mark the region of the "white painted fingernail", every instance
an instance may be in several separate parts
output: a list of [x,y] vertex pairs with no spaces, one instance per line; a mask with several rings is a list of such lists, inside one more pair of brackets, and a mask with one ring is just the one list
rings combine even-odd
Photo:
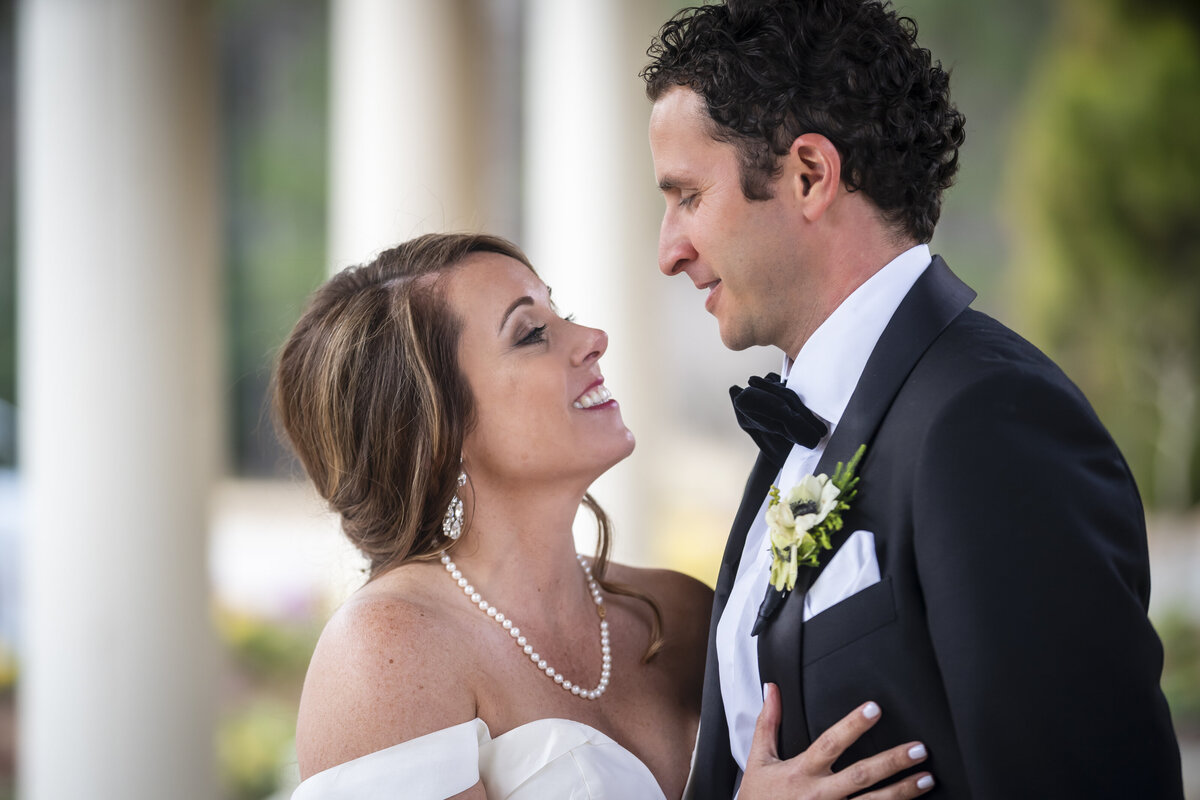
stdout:
[[934,780],[932,776],[927,775],[920,778],[917,782],[917,787],[923,790],[934,786]]
[[868,719],[873,719],[879,716],[880,712],[880,708],[875,702],[870,702],[864,707],[862,712],[864,717]]
[[926,747],[922,744],[917,744],[908,750],[908,754],[911,759],[916,760],[923,758],[927,755]]

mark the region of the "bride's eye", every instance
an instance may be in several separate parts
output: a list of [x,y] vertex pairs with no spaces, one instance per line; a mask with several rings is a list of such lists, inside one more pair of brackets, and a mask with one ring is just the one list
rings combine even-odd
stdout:
[[534,328],[517,342],[518,346],[536,344],[545,341],[545,332],[547,326],[543,324]]

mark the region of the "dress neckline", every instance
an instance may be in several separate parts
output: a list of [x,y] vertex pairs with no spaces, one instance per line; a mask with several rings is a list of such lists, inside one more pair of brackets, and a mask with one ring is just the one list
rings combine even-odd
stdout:
[[[659,790],[653,800],[667,800],[661,784],[644,761],[611,736],[587,723],[562,717],[544,717],[522,723],[495,737],[480,716],[448,726],[349,760],[307,777],[293,796],[293,800],[325,797],[330,790],[337,789],[329,798],[359,798],[384,775],[387,786],[398,786],[398,781],[429,781],[431,759],[436,762],[443,751],[457,754],[438,767],[439,777],[461,782],[461,786],[439,788],[419,796],[447,796],[438,792],[457,793],[484,777],[489,793],[495,787],[501,796],[507,796],[541,769],[581,747],[598,746],[607,749],[612,759],[624,765],[625,775],[639,775],[640,796],[649,796],[649,786]],[[420,775],[407,776],[396,770],[397,759],[417,753],[420,761]],[[451,775],[459,758],[466,756],[473,743],[478,747],[478,756],[468,756],[470,775]],[[503,765],[504,769],[494,770],[490,765]]]

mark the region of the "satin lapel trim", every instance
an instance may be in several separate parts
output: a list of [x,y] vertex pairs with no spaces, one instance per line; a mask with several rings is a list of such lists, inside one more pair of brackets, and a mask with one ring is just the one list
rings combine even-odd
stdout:
[[[859,474],[873,457],[870,444],[884,416],[914,366],[939,335],[975,299],[976,293],[956,277],[937,255],[906,296],[884,330],[865,367],[848,404],[814,472],[831,474],[838,461],[847,462],[861,444],[868,444]],[[832,538],[833,550],[825,553],[820,566],[801,570],[795,589],[789,594],[779,612],[764,627],[757,638],[761,680],[778,683],[786,708],[780,731],[780,757],[788,758],[809,746],[801,680],[802,646],[802,612],[804,595],[836,551],[853,531],[846,527]],[[860,492],[870,488],[860,484]]]
[[[781,467],[760,454],[747,481],[739,508],[731,527],[718,577],[711,619],[702,701],[700,732],[695,763],[696,776],[695,786],[708,788],[697,791],[697,796],[730,796],[737,773],[737,767],[730,754],[728,729],[722,700],[716,646],[716,628],[728,599],[736,575],[747,536],[772,481]],[[721,795],[722,788],[728,788],[728,793]]]
[[760,453],[745,486],[740,505],[732,524],[724,553],[716,590],[717,600],[723,607],[731,590],[750,529],[754,523],[772,482],[779,472],[782,464],[777,464]]
[[816,469],[817,473],[831,474],[837,462],[846,462],[861,444],[870,442],[884,416],[912,369],[945,328],[974,301],[976,293],[954,275],[939,255],[935,256],[931,264],[912,287],[885,328],[863,371],[847,406]]
[[[861,444],[869,445],[858,474],[871,459],[870,445],[884,416],[915,365],[947,326],[969,306],[976,296],[974,291],[954,275],[940,256],[935,256],[930,265],[909,291],[884,330],[866,365],[846,408],[815,470],[816,474],[832,474],[838,462],[847,462]],[[805,580],[799,582],[793,594],[806,592],[829,559],[853,531],[844,528],[833,539],[833,549],[817,568],[803,571]]]

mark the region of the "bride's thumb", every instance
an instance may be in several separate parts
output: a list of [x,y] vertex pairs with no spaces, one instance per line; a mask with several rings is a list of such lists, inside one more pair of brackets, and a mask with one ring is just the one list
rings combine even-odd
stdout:
[[764,687],[764,700],[762,709],[757,719],[748,761],[756,763],[768,763],[778,760],[778,756],[776,740],[781,718],[781,701],[778,687],[772,683],[766,683]]

